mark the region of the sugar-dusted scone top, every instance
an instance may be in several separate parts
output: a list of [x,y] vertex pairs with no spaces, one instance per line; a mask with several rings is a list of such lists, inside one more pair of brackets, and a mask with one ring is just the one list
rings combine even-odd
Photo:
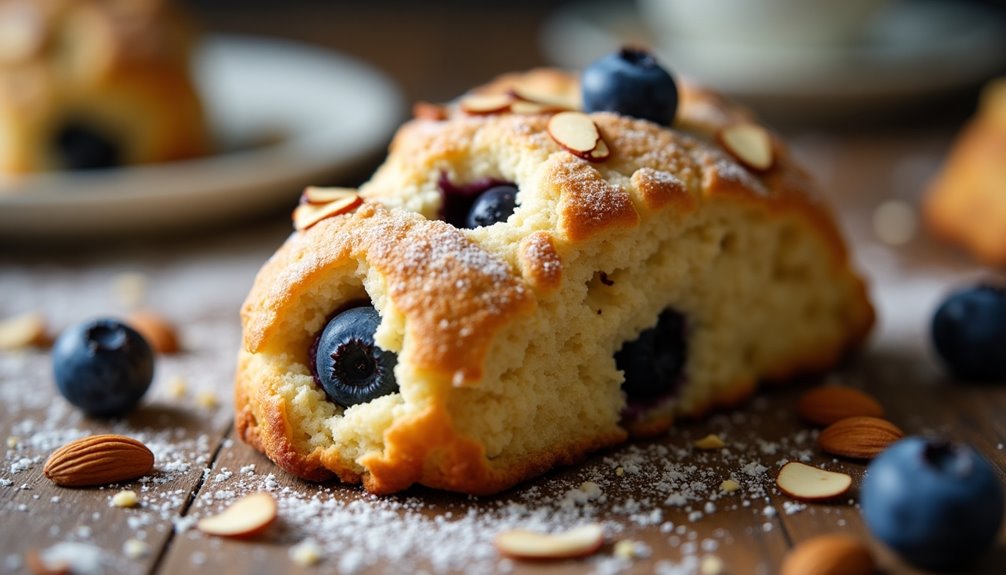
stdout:
[[969,249],[984,261],[999,265],[1006,264],[1006,79],[999,79],[985,88],[978,113],[965,127],[957,139],[944,166],[932,184],[925,202],[925,215],[930,226],[937,234]]
[[119,147],[123,164],[174,160],[204,154],[210,149],[209,138],[201,104],[188,69],[193,36],[190,24],[168,0],[0,0],[0,176],[63,168],[53,149],[58,133],[68,125],[81,125],[99,130]]
[[[317,481],[334,475],[382,494],[417,484],[470,493],[492,493],[633,434],[655,434],[667,429],[676,415],[695,415],[745,399],[760,381],[831,367],[867,334],[874,317],[861,280],[850,269],[844,243],[827,210],[808,195],[813,184],[775,140],[776,166],[765,175],[748,172],[713,140],[719,127],[749,118],[710,93],[686,88],[673,130],[608,112],[590,114],[612,152],[606,162],[590,163],[562,149],[547,133],[548,114],[467,115],[455,107],[429,110],[399,130],[384,164],[362,189],[363,205],[292,235],[262,269],[243,308],[244,348],[240,353],[236,388],[238,433],[289,472]],[[311,344],[330,316],[350,302],[371,300],[382,317],[376,343],[398,354],[397,377],[401,391],[346,409],[328,401],[307,368]],[[672,398],[627,408],[613,354],[671,307],[686,317],[688,352],[681,387]],[[486,180],[514,182],[519,188],[519,206],[508,221],[477,229],[460,229],[435,219],[443,206],[442,181],[462,184]],[[544,70],[504,77],[480,90],[504,92],[515,82],[567,98],[577,95],[576,78],[560,72]]]

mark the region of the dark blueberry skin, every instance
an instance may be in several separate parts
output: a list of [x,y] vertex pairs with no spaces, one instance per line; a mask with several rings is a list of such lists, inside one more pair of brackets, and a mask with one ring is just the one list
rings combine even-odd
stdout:
[[950,295],[939,307],[932,321],[932,337],[936,350],[949,370],[958,378],[966,380],[1006,380],[1006,291],[1001,287],[983,285],[960,290]]
[[116,167],[121,165],[121,150],[113,137],[97,128],[78,121],[68,121],[62,125],[53,137],[52,146],[61,168],[68,170],[83,170]]
[[673,123],[678,103],[678,94],[676,84],[668,72],[659,65],[652,54],[638,49],[624,48],[619,51],[603,57],[592,63],[582,74],[581,85],[583,105],[586,112],[609,111],[653,122],[668,127]]
[[1002,521],[1004,504],[1004,490],[992,466],[970,446],[914,436],[904,439],[891,446],[870,463],[861,488],[861,506],[866,523],[875,536],[896,551],[908,562],[923,568],[941,570],[961,568],[973,562],[994,543]]
[[[445,173],[441,173],[439,183],[443,198],[440,218],[458,228],[472,228],[480,226],[469,224],[473,210],[483,194],[494,188],[501,187],[510,187],[516,190],[516,186],[512,183],[492,178],[484,178],[463,184],[457,184],[451,181]],[[498,221],[505,221],[513,210],[512,209]]]
[[365,305],[347,309],[336,315],[329,321],[316,342],[313,372],[316,380],[333,402],[346,407],[368,402],[378,397],[394,393],[399,389],[393,370],[397,362],[397,354],[379,348],[374,341],[374,335],[380,322],[380,316],[372,306]]
[[622,388],[630,402],[634,400],[658,399],[672,394],[679,388],[687,354],[687,345],[685,333],[685,319],[683,315],[673,310],[669,309],[661,313],[656,326],[643,331],[636,340],[627,343],[615,354],[616,366],[624,373],[625,379]]
[[63,331],[54,344],[52,355],[55,379],[59,391],[68,401],[89,415],[100,416],[116,416],[126,414],[138,404],[149,387],[154,374],[154,357],[150,346],[136,331],[120,322],[108,319],[98,319],[73,326]]
[[510,185],[501,185],[490,188],[478,196],[472,206],[467,216],[466,227],[474,229],[479,227],[488,226],[498,222],[506,221],[516,208],[516,200],[518,191],[517,187]]

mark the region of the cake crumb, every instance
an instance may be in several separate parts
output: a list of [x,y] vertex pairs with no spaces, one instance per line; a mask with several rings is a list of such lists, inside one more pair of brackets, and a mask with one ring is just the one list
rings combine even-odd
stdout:
[[615,475],[619,477],[623,476],[625,472],[624,468],[620,466],[618,466],[615,470]]
[[17,448],[20,442],[20,437],[11,435],[6,438],[6,445],[8,449],[13,449]]
[[727,493],[731,493],[737,491],[741,487],[739,483],[732,479],[727,479],[722,481],[720,485],[720,491]]
[[171,378],[168,382],[168,392],[169,396],[175,399],[182,399],[187,393],[187,382],[184,377],[176,375]]
[[111,499],[111,504],[116,507],[123,508],[128,508],[135,507],[139,502],[136,492],[132,490],[122,490],[115,494]]
[[650,555],[650,549],[646,544],[641,542],[627,539],[623,539],[615,543],[613,551],[614,556],[623,559],[630,560],[638,558],[644,558]]
[[113,290],[116,298],[119,304],[128,309],[134,309],[141,306],[146,296],[147,287],[149,282],[147,276],[141,273],[135,272],[126,272],[116,275],[113,279]]
[[725,575],[726,572],[724,562],[719,557],[710,555],[703,558],[700,565],[700,573],[703,575]]
[[143,541],[133,538],[132,538],[125,541],[123,545],[123,551],[126,556],[132,559],[138,559],[147,555],[149,551],[149,545]]
[[196,399],[197,403],[202,407],[206,409],[212,409],[218,407],[218,400],[215,392],[204,390],[198,393]]
[[296,564],[300,566],[307,567],[317,564],[322,558],[322,549],[315,540],[308,538],[296,544],[289,549],[289,558]]
[[726,444],[723,441],[717,434],[710,434],[705,437],[694,442],[694,446],[699,449],[708,450],[720,449],[724,448]]

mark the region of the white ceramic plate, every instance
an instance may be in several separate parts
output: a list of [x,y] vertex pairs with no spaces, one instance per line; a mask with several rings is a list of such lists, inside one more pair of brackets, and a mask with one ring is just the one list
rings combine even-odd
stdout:
[[286,203],[292,207],[302,187],[350,172],[377,156],[402,118],[403,100],[395,85],[374,69],[339,53],[292,42],[254,37],[209,36],[198,49],[195,61],[196,78],[217,140],[226,146],[243,145],[280,135],[271,143],[180,162],[83,172],[32,175],[7,184],[0,192],[0,237],[11,239],[87,237],[178,229],[238,218]]
[[829,46],[736,45],[714,36],[698,43],[693,37],[661,33],[653,21],[642,19],[633,3],[605,0],[574,4],[560,9],[543,28],[542,41],[545,53],[557,64],[580,69],[594,59],[625,44],[648,44],[677,72],[719,90],[777,119],[849,119],[861,112],[882,113],[956,89],[977,84],[1001,70],[1006,61],[1006,26],[999,16],[983,6],[962,2],[895,2],[869,22],[858,41]]

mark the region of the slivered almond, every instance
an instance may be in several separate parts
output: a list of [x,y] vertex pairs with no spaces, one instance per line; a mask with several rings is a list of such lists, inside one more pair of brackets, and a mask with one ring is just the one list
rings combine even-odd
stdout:
[[139,310],[131,313],[126,319],[126,323],[139,333],[150,345],[156,352],[164,354],[174,354],[180,350],[179,340],[176,329],[170,321],[159,313],[147,310]]
[[848,474],[827,471],[798,462],[789,462],[780,469],[776,482],[779,488],[788,496],[805,501],[820,501],[835,498],[847,492],[851,486],[852,480]]
[[707,436],[695,441],[693,445],[698,449],[709,450],[720,449],[726,446],[725,444],[719,436],[715,434],[708,434]]
[[771,169],[775,162],[772,139],[768,131],[759,125],[750,123],[741,123],[728,126],[719,131],[717,137],[721,145],[742,164],[749,169],[761,172]]
[[509,94],[469,94],[461,98],[459,104],[461,110],[469,114],[478,115],[484,115],[501,113],[509,110],[514,98]]
[[819,436],[818,441],[820,448],[827,453],[857,459],[871,459],[904,436],[903,431],[887,420],[871,417],[858,416],[843,419],[836,422],[824,429]]
[[884,411],[879,402],[871,396],[861,391],[849,387],[833,386],[824,386],[806,392],[798,401],[797,410],[799,416],[810,423],[826,426],[848,417],[860,416],[877,417],[883,417]]
[[103,485],[135,479],[151,472],[154,464],[154,455],[142,442],[127,436],[108,434],[85,437],[69,443],[53,452],[47,460],[43,469],[44,474],[57,485],[72,487]]
[[324,219],[352,211],[364,201],[355,192],[352,196],[348,196],[323,204],[301,203],[295,209],[293,214],[294,228],[299,231],[305,231]]
[[800,543],[786,555],[782,566],[781,575],[869,575],[875,573],[876,565],[868,546],[858,538],[843,534],[829,534],[815,537]]
[[547,129],[553,140],[563,148],[577,156],[592,161],[600,161],[606,159],[610,152],[608,147],[601,137],[597,126],[589,116],[580,112],[568,111],[556,114],[549,119]]
[[227,537],[240,538],[252,537],[262,532],[276,519],[278,511],[276,502],[272,495],[266,492],[257,492],[240,498],[219,514],[199,520],[196,527],[201,531],[208,534]]
[[561,559],[587,556],[594,553],[602,546],[604,539],[602,526],[598,524],[587,524],[562,533],[548,534],[522,530],[507,531],[497,535],[493,542],[500,553],[508,557],[520,559]]

